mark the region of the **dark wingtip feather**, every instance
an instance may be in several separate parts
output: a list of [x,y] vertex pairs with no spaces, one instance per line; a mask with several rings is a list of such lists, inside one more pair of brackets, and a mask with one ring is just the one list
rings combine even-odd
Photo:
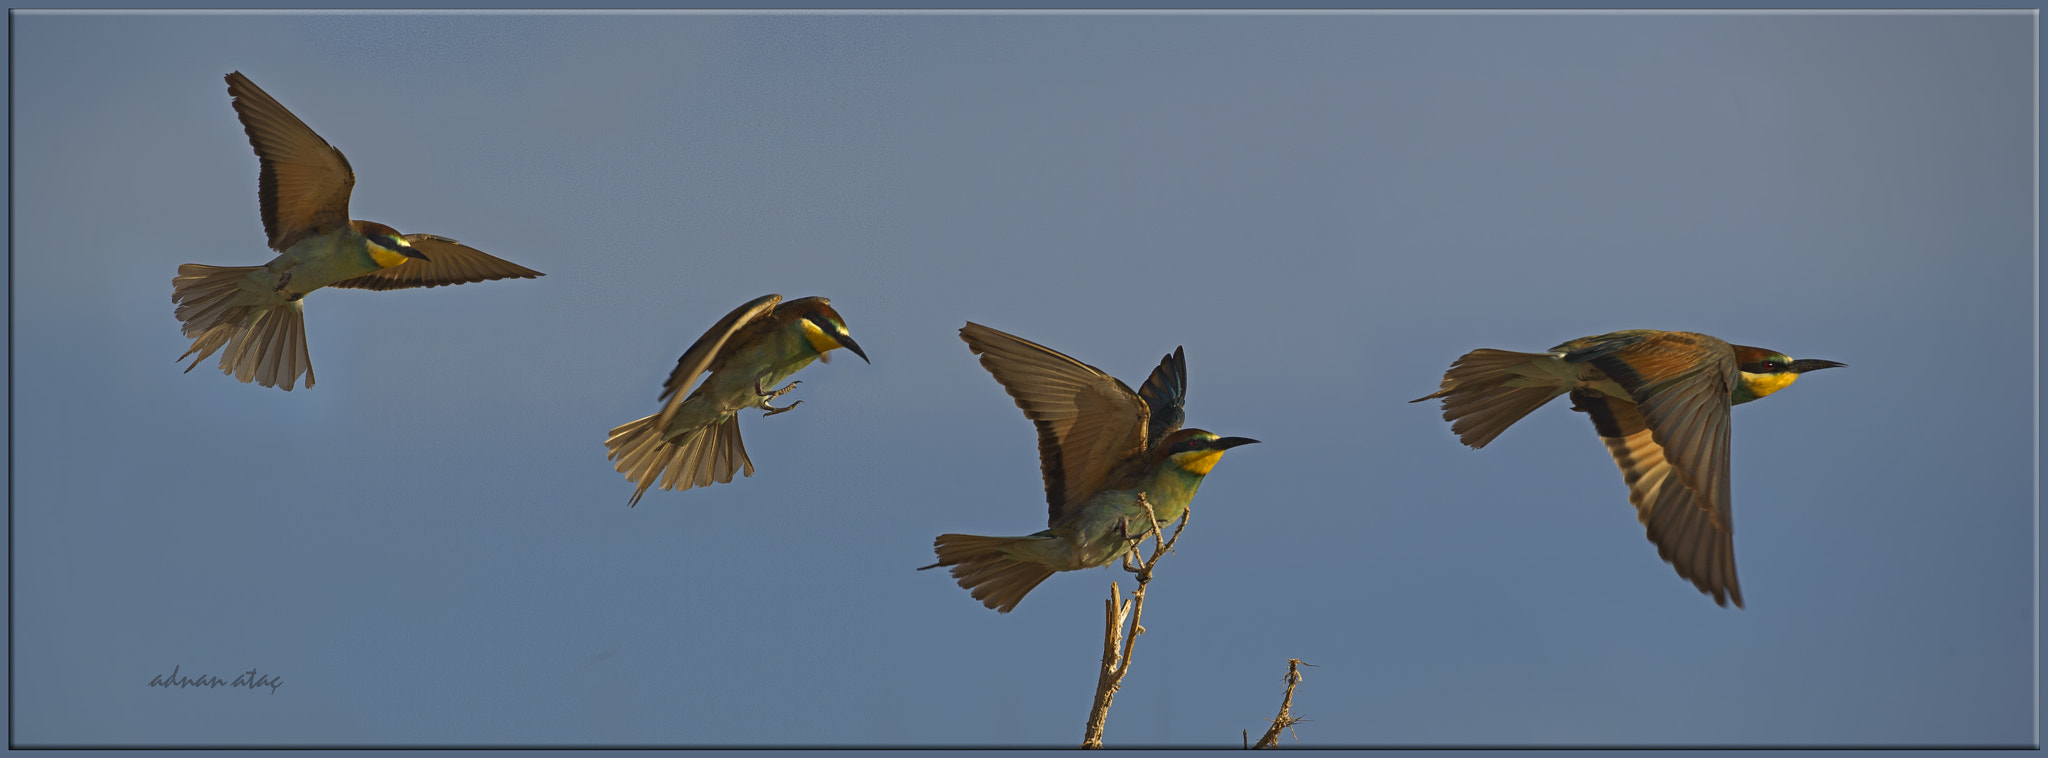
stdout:
[[1156,446],[1161,439],[1182,427],[1185,416],[1183,409],[1186,391],[1186,368],[1184,348],[1177,346],[1174,352],[1165,356],[1141,387],[1138,393],[1148,407],[1150,420],[1147,436],[1148,447]]

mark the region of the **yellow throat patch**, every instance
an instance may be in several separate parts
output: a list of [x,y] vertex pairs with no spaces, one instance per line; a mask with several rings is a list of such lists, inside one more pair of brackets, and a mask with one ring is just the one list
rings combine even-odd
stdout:
[[833,349],[843,347],[839,342],[808,319],[801,319],[800,323],[804,334],[810,345],[822,355]]
[[376,264],[383,268],[389,268],[403,264],[413,259],[398,252],[386,248],[374,242],[368,242],[367,247],[371,257]]
[[1741,379],[1755,397],[1761,398],[1780,390],[1790,385],[1800,376],[1796,373],[1788,371],[1779,373],[1765,374],[1741,373]]
[[1222,450],[1203,450],[1177,454],[1173,458],[1175,464],[1184,470],[1197,475],[1205,476],[1210,472],[1226,451]]

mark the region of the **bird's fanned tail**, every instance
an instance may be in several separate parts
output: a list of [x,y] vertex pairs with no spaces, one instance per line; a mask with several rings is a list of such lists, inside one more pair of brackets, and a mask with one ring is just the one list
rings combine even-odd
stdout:
[[617,461],[615,468],[637,485],[628,505],[636,505],[643,493],[658,482],[663,490],[687,489],[731,482],[735,473],[744,469],[744,476],[753,476],[754,468],[747,456],[739,431],[737,416],[730,416],[723,423],[667,440],[656,425],[656,415],[651,415],[613,428],[607,441],[608,459]]
[[1411,402],[1442,398],[1443,418],[1452,423],[1452,429],[1462,443],[1474,448],[1482,448],[1514,423],[1571,388],[1569,384],[1554,385],[1532,379],[1527,372],[1533,361],[1546,358],[1548,354],[1516,352],[1492,349],[1477,349],[1459,358],[1446,373],[1440,391]]
[[1056,572],[1045,564],[1014,558],[1009,549],[1033,541],[1055,538],[1042,536],[1020,537],[994,537],[960,534],[944,534],[935,539],[934,548],[939,561],[919,570],[947,566],[959,586],[970,591],[972,597],[1000,613],[1008,613],[1032,590]]
[[222,371],[241,381],[291,391],[299,375],[304,374],[306,388],[315,384],[305,339],[302,304],[298,299],[272,303],[251,303],[240,285],[257,267],[221,267],[198,264],[183,264],[173,282],[173,298],[184,335],[193,339],[191,347],[177,360],[196,355],[187,373],[215,352],[225,349],[219,364]]

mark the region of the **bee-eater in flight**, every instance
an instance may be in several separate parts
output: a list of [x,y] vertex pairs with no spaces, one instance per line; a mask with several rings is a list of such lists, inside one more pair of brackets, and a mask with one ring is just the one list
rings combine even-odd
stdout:
[[[764,409],[764,417],[786,412],[803,401],[776,408],[769,402],[791,391],[799,381],[768,390],[819,358],[829,362],[831,349],[844,348],[868,362],[865,352],[851,337],[841,315],[822,297],[809,297],[783,303],[780,295],[770,294],[751,301],[730,312],[686,350],[663,387],[661,412],[612,428],[606,445],[617,469],[637,485],[628,503],[633,506],[659,477],[662,490],[686,489],[730,482],[737,470],[750,477],[755,469],[744,450],[736,414],[747,407]],[[711,375],[693,388],[699,377],[708,371]]]
[[1142,493],[1162,525],[1181,518],[1203,480],[1228,449],[1258,441],[1241,437],[1223,437],[1198,429],[1183,429],[1186,365],[1181,348],[1166,356],[1137,393],[1102,371],[1039,344],[971,322],[960,331],[961,337],[1037,428],[1041,467],[1049,510],[1049,529],[1017,538],[944,533],[934,541],[939,561],[923,569],[947,566],[959,585],[990,608],[1006,614],[1052,573],[1108,565],[1123,558],[1133,545],[1152,531],[1152,522],[1138,499]]
[[1480,449],[1515,422],[1557,396],[1569,393],[1576,411],[1587,413],[1623,476],[1639,518],[1663,560],[1719,605],[1744,605],[1733,556],[1729,461],[1729,407],[1764,397],[1789,386],[1803,373],[1845,365],[1828,360],[1794,359],[1767,349],[1736,345],[1702,334],[1674,331],[1630,330],[1577,339],[1537,354],[1478,348],[1456,360],[1444,376],[1440,391],[1411,402],[1442,398],[1443,415],[1463,444]]
[[225,76],[232,104],[260,161],[258,198],[269,247],[280,254],[264,266],[236,267],[183,264],[173,281],[176,315],[193,344],[179,360],[197,354],[187,372],[225,346],[219,368],[241,381],[290,390],[302,373],[306,388],[315,384],[304,334],[302,297],[322,287],[380,290],[447,285],[507,278],[535,278],[542,274],[433,234],[402,234],[383,224],[349,218],[348,205],[355,178],[346,157],[241,73]]

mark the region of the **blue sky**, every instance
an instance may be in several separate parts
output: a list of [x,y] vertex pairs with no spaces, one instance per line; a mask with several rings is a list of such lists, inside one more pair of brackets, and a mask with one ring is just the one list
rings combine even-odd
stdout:
[[[2036,740],[2034,16],[2021,14],[458,15],[15,14],[12,39],[12,735],[27,744],[1077,744],[1100,652],[1102,601],[1121,570],[1061,573],[1001,617],[925,565],[937,533],[1024,534],[1044,527],[1033,429],[954,335],[970,319],[1047,344],[1136,384],[1166,351],[1187,348],[1189,425],[1265,441],[1230,453],[1194,501],[1194,521],[1153,585],[1137,661],[1107,725],[1109,745],[1232,745],[1274,714],[1288,657],[1316,664],[1294,696],[1301,745],[2020,744]],[[1459,446],[1424,396],[1455,357],[1477,346],[1527,350],[1624,328],[1682,329],[1848,365],[1734,412],[1735,541],[1747,610],[1718,609],[1658,560],[1588,422],[1558,402],[1478,452]],[[318,386],[285,394],[183,366],[168,282],[181,262],[255,266],[269,259],[254,198],[256,166],[221,79],[240,69],[347,154],[357,173],[353,216],[455,238],[548,276],[427,290],[315,292],[305,310]],[[730,308],[764,293],[829,296],[875,363],[844,359],[805,370],[795,413],[741,418],[756,477],[625,505],[631,486],[603,459],[606,430],[648,413],[679,352]],[[274,674],[278,691],[146,687],[176,666],[186,675]]]

